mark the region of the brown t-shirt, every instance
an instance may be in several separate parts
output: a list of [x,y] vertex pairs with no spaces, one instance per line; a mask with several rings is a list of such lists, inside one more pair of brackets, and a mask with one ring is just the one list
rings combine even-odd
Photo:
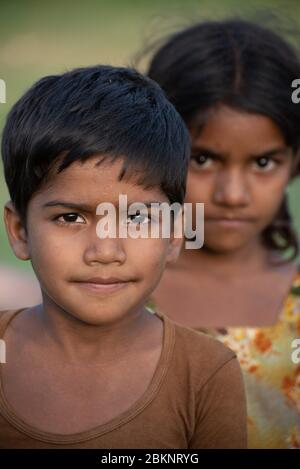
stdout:
[[[21,419],[9,404],[9,396],[4,396],[1,375],[0,376],[0,448],[101,448],[106,449],[123,448],[171,448],[175,449],[190,448],[246,448],[246,410],[244,388],[240,368],[234,353],[218,341],[203,334],[181,326],[173,322],[162,314],[157,314],[163,320],[164,328],[163,343],[160,359],[149,386],[146,391],[129,409],[110,421],[95,428],[80,433],[64,435],[49,433],[39,430]],[[10,320],[22,310],[0,311],[0,338],[2,338]],[[6,364],[2,362],[0,369]]]

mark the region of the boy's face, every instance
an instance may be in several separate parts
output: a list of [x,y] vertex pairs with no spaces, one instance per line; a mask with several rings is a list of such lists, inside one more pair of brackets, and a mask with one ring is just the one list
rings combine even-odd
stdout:
[[[99,166],[95,166],[99,158],[88,159],[85,163],[75,162],[55,177],[30,199],[27,212],[27,235],[19,223],[15,212],[6,208],[5,218],[10,241],[16,255],[22,259],[30,258],[42,289],[44,302],[67,313],[88,324],[99,325],[112,323],[141,307],[160,280],[166,261],[172,260],[178,251],[179,239],[155,238],[121,238],[117,237],[100,239],[96,232],[96,227],[101,217],[96,214],[96,207],[103,202],[109,202],[115,205],[118,213],[119,194],[127,194],[128,206],[133,202],[169,202],[159,188],[146,189],[138,185],[132,180],[117,180],[122,166],[122,160],[104,162]],[[148,215],[143,211],[140,216],[125,218],[128,224],[149,223]],[[106,280],[109,284],[103,285]]]

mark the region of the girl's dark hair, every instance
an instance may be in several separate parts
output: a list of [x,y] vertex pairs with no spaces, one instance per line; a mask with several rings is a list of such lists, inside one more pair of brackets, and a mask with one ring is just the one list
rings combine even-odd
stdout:
[[[229,19],[222,21],[210,21],[197,24],[173,35],[155,54],[149,67],[148,76],[158,82],[187,124],[191,124],[196,115],[205,117],[208,110],[219,104],[249,112],[262,114],[272,119],[282,131],[288,146],[292,147],[294,153],[299,152],[300,140],[300,106],[292,102],[292,81],[300,77],[300,62],[298,53],[280,36],[274,32],[255,23],[238,19]],[[285,196],[281,206],[274,220],[262,233],[262,239],[267,248],[283,252],[287,250],[292,250],[291,259],[298,255],[298,241],[292,222]],[[299,175],[299,164],[294,175]]]
[[159,186],[171,202],[184,202],[186,178],[190,148],[189,135],[182,119],[172,104],[168,101],[160,87],[155,82],[132,69],[98,65],[91,67],[76,69],[61,75],[49,76],[43,78],[33,85],[11,109],[4,128],[2,142],[2,154],[5,177],[11,198],[25,226],[27,205],[31,197],[54,172],[60,172],[76,161],[84,161],[98,154],[103,159],[121,157],[124,161],[120,176],[121,180],[126,173],[136,175],[137,182],[145,186]]

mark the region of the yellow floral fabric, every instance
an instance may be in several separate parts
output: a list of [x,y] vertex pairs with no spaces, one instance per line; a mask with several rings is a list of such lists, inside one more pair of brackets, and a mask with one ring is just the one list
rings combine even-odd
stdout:
[[300,448],[300,361],[300,353],[292,342],[296,339],[300,339],[300,272],[294,280],[277,322],[273,326],[256,328],[248,327],[230,327],[225,330],[200,330],[211,335],[221,341],[235,352],[239,360],[243,372],[247,399],[248,415],[248,448]]
[[248,414],[248,448],[300,448],[300,365],[297,361],[296,350],[293,346],[293,341],[300,338],[300,273],[295,279],[278,319],[276,323],[270,327],[252,328],[248,327],[234,328],[229,327],[226,331],[206,331],[221,341],[236,353],[243,371],[247,398]]

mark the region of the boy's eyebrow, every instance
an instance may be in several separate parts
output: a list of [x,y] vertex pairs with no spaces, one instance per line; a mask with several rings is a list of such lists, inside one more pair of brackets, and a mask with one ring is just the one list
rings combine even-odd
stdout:
[[[42,205],[43,208],[50,207],[59,207],[70,208],[84,211],[88,212],[92,212],[95,211],[95,207],[86,204],[70,202],[66,201],[54,200],[50,201],[49,201]],[[159,204],[162,202],[160,201],[155,200],[151,201],[136,201],[130,202],[132,201],[127,201],[127,205],[131,205],[132,203],[144,205],[148,208],[151,208],[152,203],[153,204]]]
[[127,201],[128,205],[134,204],[138,206],[138,204],[141,204],[142,208],[144,205],[148,208],[151,208],[152,204],[159,205],[162,203],[169,203],[169,202],[154,200],[150,201]]
[[79,209],[85,211],[92,211],[92,207],[91,207],[88,205],[80,203],[68,202],[69,201],[51,200],[53,201],[49,201],[42,205],[43,208],[50,207],[55,207],[60,206],[66,208]]

